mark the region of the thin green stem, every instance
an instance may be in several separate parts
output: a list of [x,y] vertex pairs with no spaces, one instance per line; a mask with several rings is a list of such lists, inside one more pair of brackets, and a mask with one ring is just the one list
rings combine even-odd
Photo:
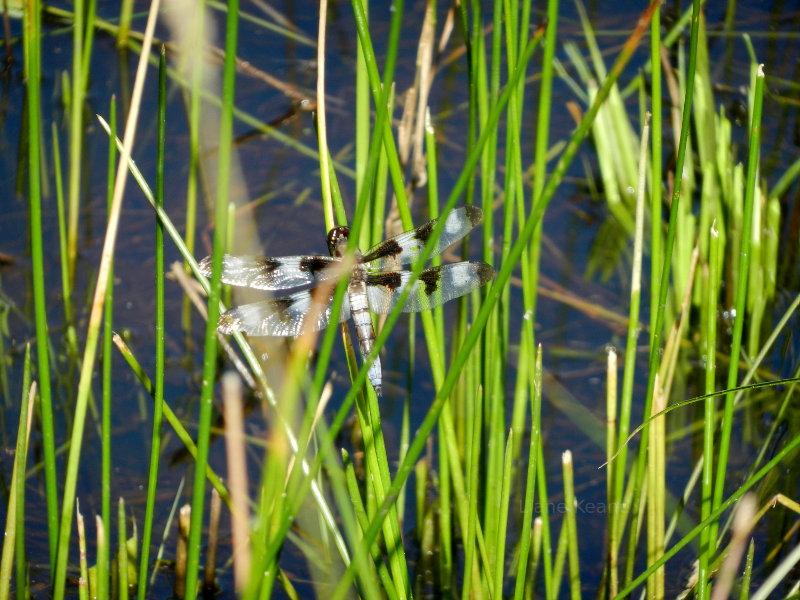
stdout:
[[[707,520],[713,508],[712,504],[713,496],[714,433],[716,426],[716,399],[710,395],[704,402],[703,466],[702,471],[701,520]],[[716,388],[716,331],[718,298],[716,293],[709,293],[706,302],[705,358],[705,394],[712,394]],[[709,597],[709,562],[714,552],[710,529],[704,529],[701,533],[698,557],[697,594],[698,600],[704,600]],[[721,261],[721,240],[716,227],[712,225],[710,238],[709,259],[709,268],[707,289],[717,291],[720,285]]]
[[192,508],[187,557],[186,593],[188,598],[195,598],[197,587],[205,493],[205,473],[208,457],[217,357],[217,338],[216,327],[219,316],[221,281],[221,270],[227,227],[226,223],[229,193],[232,144],[232,129],[235,86],[235,73],[238,32],[238,0],[231,0],[228,7],[225,38],[225,62],[223,72],[223,88],[220,120],[217,183],[215,202],[215,223],[211,286],[208,298],[208,318],[206,326],[204,349],[203,378],[200,400],[196,465],[192,498]]
[[7,599],[9,595],[14,560],[16,555],[17,570],[16,575],[17,586],[16,597],[25,598],[27,589],[25,567],[24,520],[26,469],[28,443],[30,432],[33,403],[35,399],[35,385],[31,388],[31,375],[30,344],[26,348],[19,419],[10,488],[8,492],[8,499],[2,547],[0,554],[0,598]]
[[83,0],[76,0],[74,4],[73,23],[73,49],[69,123],[70,121],[69,156],[68,227],[69,288],[73,288],[77,257],[78,229],[80,206],[80,194],[83,142],[83,106],[85,94],[84,57],[85,7]]
[[[142,534],[142,542],[138,581],[138,600],[144,600],[147,590],[147,579],[159,469],[164,398],[165,350],[164,241],[163,225],[155,218],[155,299],[156,303],[155,340],[155,375],[153,425],[152,427],[146,503]],[[166,65],[165,50],[162,45],[159,69],[158,88],[158,121],[155,195],[157,206],[164,207],[164,176],[166,125]]]
[[27,96],[28,100],[27,121],[30,222],[32,273],[37,351],[38,378],[41,397],[42,439],[44,457],[49,551],[51,569],[54,568],[58,544],[58,489],[56,481],[55,432],[51,393],[51,383],[44,266],[41,197],[41,53],[40,5],[39,0],[27,0],[23,26]]
[[531,419],[531,426],[524,500],[522,516],[521,533],[518,562],[516,574],[514,600],[520,600],[524,597],[527,580],[536,574],[528,571],[529,555],[531,550],[532,536],[528,534],[532,525],[535,502],[535,484],[539,465],[538,458],[541,445],[541,412],[542,390],[542,355],[541,348],[537,348],[535,354],[535,366],[532,378],[533,384],[533,392],[530,399]]
[[[105,531],[111,531],[111,442],[112,438],[111,423],[112,400],[113,328],[113,286],[108,286],[104,301],[103,359],[102,406],[102,414],[101,435],[102,439],[101,460],[101,477],[102,481],[101,504],[101,516]],[[109,545],[98,546],[96,583],[98,598],[107,597],[109,588]],[[107,204],[109,215],[113,198],[114,182],[117,155],[115,143],[109,143],[107,171]],[[116,129],[116,102],[113,97],[110,106],[110,119],[114,132]],[[113,279],[113,263],[109,267],[109,277]]]
[[[750,139],[743,223],[740,252],[738,258],[738,276],[735,301],[735,315],[731,346],[730,360],[726,386],[729,390],[737,386],[739,361],[746,310],[748,275],[750,268],[750,252],[753,215],[756,192],[758,188],[758,171],[760,152],[760,140],[764,85],[764,75],[763,68],[759,66],[754,93],[754,99],[750,127]],[[712,507],[716,509],[720,504],[724,491],[733,424],[734,394],[730,392],[725,395],[724,409],[720,437],[720,446],[717,460]],[[711,540],[716,539],[716,528],[712,528]]]
[[127,534],[125,506],[123,498],[119,498],[117,511],[118,539],[118,549],[116,565],[117,572],[116,579],[118,585],[117,596],[118,600],[128,600],[129,596]]
[[564,499],[566,508],[564,522],[566,530],[567,548],[568,561],[570,574],[569,579],[571,596],[572,600],[580,600],[581,594],[578,539],[577,521],[576,516],[577,505],[575,495],[572,453],[568,450],[562,456],[562,466],[564,482]]

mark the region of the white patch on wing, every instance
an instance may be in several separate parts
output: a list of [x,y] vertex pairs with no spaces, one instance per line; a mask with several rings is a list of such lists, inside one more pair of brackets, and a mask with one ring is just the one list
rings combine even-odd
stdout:
[[445,224],[444,230],[449,236],[453,236],[462,230],[462,227],[465,221],[463,213],[455,210],[449,214]]
[[[403,306],[402,312],[417,312],[435,307],[477,289],[493,277],[495,271],[488,265],[481,262],[461,262],[425,269],[413,286]],[[367,285],[367,291],[370,308],[374,313],[389,313],[399,300],[403,290],[407,287],[411,276],[410,272],[404,270],[400,274],[400,283],[395,289],[385,285]]]
[[477,279],[477,273],[472,269],[451,269],[449,272],[449,279],[455,289],[472,289],[479,286],[476,285]]

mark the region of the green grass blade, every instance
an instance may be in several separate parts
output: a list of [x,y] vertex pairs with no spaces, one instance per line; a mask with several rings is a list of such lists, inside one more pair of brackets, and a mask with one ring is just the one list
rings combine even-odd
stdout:
[[535,485],[537,473],[539,451],[541,444],[541,412],[542,390],[542,358],[541,348],[538,348],[535,355],[535,365],[533,377],[533,388],[530,401],[531,417],[531,426],[524,499],[520,535],[520,544],[515,584],[514,599],[521,600],[525,595],[528,581],[536,574],[529,571],[529,556],[533,540],[532,525],[535,502]]
[[24,532],[25,489],[27,454],[37,387],[30,384],[30,345],[27,345],[21,399],[20,414],[10,488],[8,492],[8,500],[0,566],[0,598],[10,598],[9,592],[15,557],[17,564],[17,584],[16,597],[25,598],[27,589]]
[[568,541],[568,560],[570,572],[569,578],[571,598],[575,600],[581,600],[581,588],[578,539],[578,530],[576,516],[578,506],[575,495],[572,453],[568,449],[562,456],[562,465],[564,481],[564,498],[566,509],[564,525],[567,529]]
[[129,594],[128,569],[128,564],[127,535],[125,505],[121,497],[118,502],[117,520],[118,530],[118,548],[116,566],[117,571],[116,578],[118,583],[117,598],[120,600],[128,600]]
[[[102,386],[102,421],[101,477],[102,481],[101,502],[101,515],[105,531],[111,531],[111,477],[112,467],[111,444],[112,434],[111,430],[113,342],[113,285],[108,287],[105,297],[103,343]],[[109,544],[98,545],[97,558],[96,587],[98,597],[107,597],[109,588]],[[114,182],[117,154],[115,145],[110,142],[108,151],[107,180],[107,203],[109,214],[113,197]],[[113,130],[116,130],[116,102],[113,97],[110,106],[110,118]],[[113,281],[113,262],[109,267],[109,276]]]
[[[156,218],[155,237],[155,294],[156,308],[155,331],[156,331],[154,405],[147,488],[147,494],[142,534],[142,545],[138,579],[139,583],[137,593],[139,600],[144,600],[147,590],[147,580],[156,496],[161,449],[161,431],[164,401],[165,349],[164,334],[165,330],[164,251],[164,235],[163,226]],[[164,201],[164,179],[166,120],[166,60],[164,47],[162,45],[158,84],[158,112],[156,194],[156,205],[163,207]]]
[[80,188],[81,184],[83,141],[83,116],[85,92],[84,57],[85,5],[83,0],[76,0],[74,4],[75,8],[73,15],[73,45],[71,84],[69,111],[70,134],[69,139],[68,220],[68,255],[70,290],[75,279],[75,272],[77,259],[78,231],[80,208]]
[[[662,250],[663,243],[662,236],[663,227],[662,218],[662,147],[663,126],[662,111],[661,52],[662,42],[660,34],[661,30],[660,7],[654,12],[651,24],[650,64],[651,68],[651,128],[652,136],[650,169],[651,173],[650,196],[650,252],[652,264],[663,264],[664,260]],[[658,283],[660,275],[656,269],[651,269],[650,290],[650,308],[657,306],[659,287]],[[651,328],[650,335],[652,339],[654,332]],[[617,487],[618,493],[622,488]]]
[[28,159],[32,273],[37,347],[38,378],[41,397],[41,411],[47,509],[48,535],[51,570],[55,563],[58,540],[58,488],[56,482],[55,441],[55,430],[51,396],[51,381],[49,355],[49,341],[47,320],[42,228],[41,193],[41,151],[40,147],[41,131],[41,22],[40,4],[38,0],[28,0],[24,14],[23,36],[28,106],[27,115]]
[[506,545],[509,533],[507,529],[510,510],[512,506],[511,499],[511,484],[513,477],[512,471],[514,455],[513,448],[514,448],[513,429],[510,428],[503,458],[503,470],[501,474],[501,480],[502,484],[498,514],[497,535],[496,543],[498,560],[495,565],[493,598],[501,598],[504,580]]
[[[16,510],[16,544],[15,548],[16,560],[16,598],[27,598],[29,594],[28,577],[25,537],[25,491],[26,469],[29,437],[29,431],[21,446],[18,442],[15,452]],[[27,343],[23,368],[23,382],[20,407],[20,414],[29,414],[29,422],[27,426],[30,431],[34,404],[36,397],[35,390],[31,390],[31,373],[32,365],[30,353],[30,344]],[[17,462],[21,463],[21,468],[17,469]],[[3,552],[4,557],[7,552]]]
[[217,358],[217,337],[216,326],[219,315],[221,280],[221,266],[227,228],[226,224],[229,193],[232,144],[232,128],[235,85],[235,60],[238,36],[238,0],[231,0],[227,14],[225,40],[225,62],[223,70],[223,86],[219,138],[219,152],[217,168],[217,187],[215,201],[215,219],[214,242],[212,258],[213,272],[208,300],[208,318],[205,335],[203,370],[203,384],[200,397],[200,411],[198,422],[196,467],[192,498],[192,508],[187,557],[186,592],[188,598],[194,598],[197,592],[202,526],[204,514],[205,488],[205,470],[207,466]]
[[[736,387],[738,378],[738,368],[746,310],[748,274],[750,267],[750,247],[753,211],[758,183],[758,169],[760,153],[760,139],[764,86],[764,75],[763,68],[759,66],[754,93],[754,101],[750,126],[750,140],[742,237],[742,244],[738,260],[738,278],[735,301],[736,315],[732,337],[729,368],[726,385],[728,389]],[[720,446],[716,466],[717,470],[714,485],[713,508],[718,507],[722,499],[727,472],[727,464],[730,447],[733,423],[734,393],[727,393],[725,399],[724,409],[720,439]],[[712,539],[716,538],[716,529],[712,529]]]
[[[359,526],[360,534],[369,523],[369,519],[362,501],[354,468],[349,455],[343,450],[343,460],[346,484]],[[395,585],[381,555],[380,550],[376,545],[370,549],[370,556],[372,561],[377,567],[377,574],[383,586],[382,590],[392,599],[399,598],[395,592]],[[376,597],[380,596],[377,586],[376,574],[373,569],[372,565],[368,565],[368,573],[360,572],[359,576],[363,582],[365,597]]]
[[59,254],[62,283],[62,299],[64,310],[64,320],[71,329],[74,323],[74,310],[71,295],[71,281],[69,273],[69,266],[67,246],[66,219],[64,203],[63,182],[60,147],[57,124],[53,122],[51,128],[51,133],[53,141],[53,152],[54,172],[58,219],[59,241]]
[[[714,436],[715,429],[716,400],[713,396],[705,400],[704,412],[703,459],[701,505],[701,520],[707,519],[712,510],[713,478]],[[717,320],[716,316],[718,301],[716,293],[710,293],[707,298],[706,313],[705,348],[706,363],[705,368],[705,394],[712,394],[716,389],[716,372]],[[709,563],[714,554],[715,541],[711,537],[711,530],[706,529],[701,532],[697,580],[698,600],[706,600],[710,591],[708,584],[710,576]],[[721,258],[721,240],[716,227],[712,226],[710,241],[710,257],[707,290],[720,290]]]

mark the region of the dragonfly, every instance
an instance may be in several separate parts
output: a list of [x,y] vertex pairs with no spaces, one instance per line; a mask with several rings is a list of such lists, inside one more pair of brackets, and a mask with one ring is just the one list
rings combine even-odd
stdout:
[[[411,272],[400,268],[417,260],[439,219],[434,219],[421,226],[383,241],[366,252],[354,251],[352,267],[342,275],[350,231],[345,225],[330,230],[326,239],[331,256],[309,255],[275,257],[223,255],[221,279],[223,283],[271,292],[271,298],[232,308],[220,316],[216,329],[223,334],[241,332],[251,336],[299,336],[306,332],[323,330],[331,320],[333,287],[341,276],[350,277],[337,320],[342,324],[352,317],[355,326],[362,360],[366,360],[373,347],[375,336],[370,313],[387,314],[395,307],[411,280]],[[408,293],[400,311],[408,313],[430,309],[478,289],[494,277],[494,268],[481,261],[463,261],[428,268],[422,271]],[[433,246],[432,255],[438,254],[468,234],[482,220],[482,211],[470,204],[451,211],[446,217],[441,235]],[[382,377],[380,360],[377,356],[368,369],[368,378],[377,395],[382,396]],[[211,276],[212,257],[205,257],[199,265],[202,275]]]

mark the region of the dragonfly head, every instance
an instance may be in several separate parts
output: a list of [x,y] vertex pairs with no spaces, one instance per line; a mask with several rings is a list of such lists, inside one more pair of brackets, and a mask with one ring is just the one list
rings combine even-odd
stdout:
[[330,230],[328,234],[327,241],[328,246],[331,256],[340,257],[344,255],[348,241],[350,230],[350,228],[346,226],[339,226]]

